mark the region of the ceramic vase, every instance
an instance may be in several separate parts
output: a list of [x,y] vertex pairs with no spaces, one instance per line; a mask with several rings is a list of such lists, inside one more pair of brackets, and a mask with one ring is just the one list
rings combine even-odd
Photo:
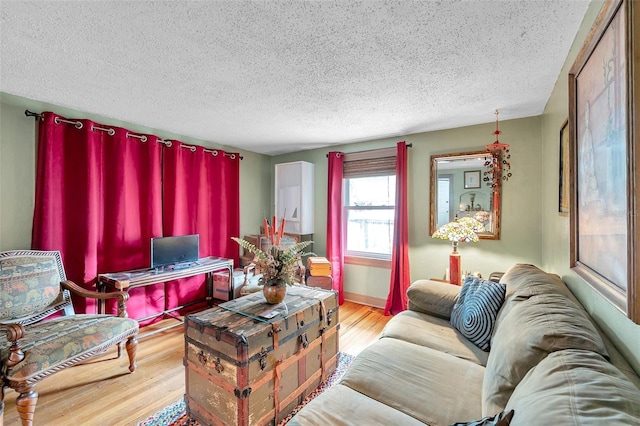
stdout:
[[285,298],[287,290],[287,285],[263,285],[263,293],[268,304],[277,304],[282,303]]

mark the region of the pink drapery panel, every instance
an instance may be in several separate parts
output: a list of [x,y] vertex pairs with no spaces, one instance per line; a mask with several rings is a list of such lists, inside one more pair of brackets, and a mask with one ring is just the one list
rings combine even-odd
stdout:
[[327,208],[327,245],[326,249],[328,259],[331,263],[332,269],[333,289],[338,291],[339,300],[339,304],[344,304],[344,279],[343,274],[344,266],[343,195],[342,197],[344,153],[339,152],[328,152],[328,185]]
[[397,143],[396,176],[396,192],[394,228],[394,235],[391,270],[390,288],[385,308],[385,315],[396,314],[407,309],[407,298],[406,293],[410,283],[410,278],[408,228],[407,183],[407,149],[405,141]]
[[206,205],[203,217],[208,217],[205,221],[210,228],[211,234],[209,242],[211,255],[233,259],[234,265],[239,266],[239,248],[237,243],[233,241],[230,237],[238,237],[240,232],[240,159],[238,153],[226,153],[220,150],[209,150],[207,165],[209,172],[211,190],[208,192],[209,200]]
[[[147,142],[130,136],[126,129],[101,125],[88,120],[71,120],[79,123],[75,125],[59,121],[61,117],[47,111],[39,124],[35,206],[31,248],[43,250],[60,250],[68,278],[87,288],[94,288],[96,276],[100,273],[111,272],[147,267],[150,263],[149,241],[151,237],[161,233],[161,147],[155,136],[147,135]],[[151,287],[132,290],[128,310],[132,317],[143,316],[146,311],[153,311],[158,290]],[[77,312],[95,312],[94,300],[79,298],[73,302]],[[94,127],[114,129],[109,132]]]
[[[239,156],[235,154],[226,154],[221,150],[210,150],[173,141],[172,146],[164,148],[163,169],[164,216],[163,221],[164,236],[199,234],[200,250],[200,257],[214,256],[234,259],[234,264],[239,264],[239,251],[236,243],[230,237],[239,235]],[[167,283],[167,308],[173,308],[206,296],[206,288],[204,284],[205,275],[173,281]]]

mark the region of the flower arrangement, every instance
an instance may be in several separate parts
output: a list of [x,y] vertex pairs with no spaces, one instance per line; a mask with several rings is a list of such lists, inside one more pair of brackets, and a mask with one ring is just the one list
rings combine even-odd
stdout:
[[278,230],[276,223],[276,217],[274,216],[270,227],[266,219],[264,219],[264,226],[266,237],[271,242],[270,246],[264,250],[258,248],[246,240],[232,236],[232,239],[255,256],[253,261],[261,270],[263,275],[259,282],[260,285],[271,286],[278,286],[293,285],[296,271],[296,263],[302,255],[314,253],[305,253],[302,251],[314,241],[304,241],[285,247],[280,245],[284,233],[285,223],[284,217]]
[[484,210],[480,210],[475,213],[473,217],[477,220],[483,224],[488,221],[489,221],[490,217],[490,213],[489,212]]
[[445,240],[449,240],[455,243],[460,242],[478,242],[479,240],[477,233],[486,231],[484,225],[476,219],[467,216],[456,220],[440,227],[432,236],[433,238],[437,238]]

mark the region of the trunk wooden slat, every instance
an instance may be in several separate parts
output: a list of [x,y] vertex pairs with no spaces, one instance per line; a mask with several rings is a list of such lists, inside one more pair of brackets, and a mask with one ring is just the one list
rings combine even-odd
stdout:
[[[188,414],[202,424],[223,425],[262,425],[279,423],[312,391],[335,370],[339,345],[339,322],[336,292],[302,286],[289,287],[284,304],[268,305],[261,293],[255,293],[185,317],[185,366],[186,390],[185,399]],[[267,310],[274,310],[280,313],[271,320],[260,317]]]

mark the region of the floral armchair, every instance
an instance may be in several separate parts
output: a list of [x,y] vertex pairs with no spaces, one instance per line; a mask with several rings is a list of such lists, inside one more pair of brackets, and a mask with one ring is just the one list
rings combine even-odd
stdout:
[[[124,341],[129,359],[129,371],[133,372],[136,367],[135,360],[139,325],[135,320],[108,315],[74,314],[70,291],[82,296],[100,299],[117,298],[119,307],[123,307],[129,295],[124,292],[100,293],[87,290],[66,279],[60,253],[56,251],[10,251],[0,253],[0,373],[1,377],[0,426],[4,409],[4,388],[9,387],[20,393],[15,402],[23,425],[32,425],[38,395],[34,388],[37,382],[67,367],[72,366],[104,351],[117,344],[120,357],[120,344]],[[61,312],[62,316],[46,319],[56,312]],[[127,312],[123,308],[118,312]]]

